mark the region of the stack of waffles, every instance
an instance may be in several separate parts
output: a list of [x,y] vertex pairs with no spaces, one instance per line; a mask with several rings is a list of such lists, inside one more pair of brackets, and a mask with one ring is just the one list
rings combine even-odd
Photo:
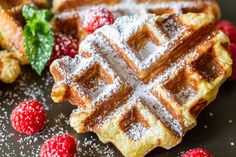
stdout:
[[15,81],[20,72],[20,68],[19,64],[26,64],[28,63],[27,58],[25,54],[23,40],[23,29],[22,22],[23,24],[23,19],[21,15],[21,10],[24,4],[33,3],[38,5],[40,6],[44,6],[48,3],[47,2],[46,0],[37,0],[33,1],[29,0],[13,0],[9,1],[5,0],[1,0],[0,3],[0,48],[7,50],[5,51],[0,51],[0,80],[6,83],[11,83]]
[[[55,102],[62,102],[67,101],[79,107],[71,115],[70,121],[71,125],[78,133],[91,132],[95,132],[101,141],[105,143],[111,142],[119,149],[124,156],[129,157],[142,157],[156,147],[160,147],[169,149],[179,144],[187,131],[196,125],[196,119],[201,110],[214,100],[222,83],[231,75],[231,69],[232,61],[227,50],[228,38],[220,31],[215,28],[215,24],[216,18],[215,14],[195,13],[187,13],[185,14],[167,14],[159,16],[152,14],[146,14],[130,16],[124,16],[117,19],[113,25],[105,26],[97,30],[86,38],[80,45],[79,53],[75,58],[65,57],[53,62],[50,69],[55,81],[52,91],[52,97]],[[191,1],[186,4],[194,3],[196,1]],[[206,1],[209,4],[214,1]],[[183,2],[172,2],[178,4]],[[198,1],[202,4],[205,1]],[[156,3],[158,7],[159,1]]]

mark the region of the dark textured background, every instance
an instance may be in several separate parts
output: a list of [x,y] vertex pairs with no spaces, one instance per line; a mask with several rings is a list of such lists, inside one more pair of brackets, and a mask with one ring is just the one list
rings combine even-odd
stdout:
[[[33,98],[35,97],[19,89],[19,81],[12,85],[7,86],[0,83],[0,89],[4,89],[2,93],[0,93],[3,97],[0,96],[0,156],[4,157],[7,156],[13,157],[28,156],[37,156],[40,147],[44,141],[52,135],[62,132],[68,132],[78,140],[79,144],[78,152],[81,157],[88,157],[92,156],[103,157],[119,157],[121,156],[117,150],[111,145],[103,145],[97,140],[95,135],[91,133],[87,134],[76,134],[64,121],[68,119],[73,107],[67,103],[67,105],[61,104],[57,105],[53,104],[50,98],[50,93],[52,82],[48,80],[48,86],[44,86],[46,78],[50,76],[46,75],[42,78],[37,76],[29,67],[24,67],[24,71],[21,77],[25,74],[29,75],[23,82],[30,85],[26,85],[23,90],[31,91],[33,95],[36,93],[36,98],[44,104],[49,109],[47,112],[48,121],[46,129],[36,136],[27,138],[27,136],[15,132],[11,127],[9,123],[9,115],[13,107],[23,100]],[[201,113],[198,119],[198,124],[195,128],[188,132],[181,144],[174,148],[168,151],[158,148],[154,150],[147,156],[150,157],[173,157],[180,156],[181,153],[191,148],[200,147],[206,148],[208,150],[216,157],[236,157],[236,151],[236,125],[236,81],[234,82],[228,82],[223,85],[217,98],[214,102]],[[221,6],[223,18],[229,19],[235,23],[236,23],[236,11],[235,0],[220,0],[219,2]],[[16,96],[12,95],[7,97],[3,95],[9,91],[16,94]],[[41,91],[37,93],[37,85]],[[62,112],[64,116],[59,116]],[[110,152],[115,151],[115,154]]]

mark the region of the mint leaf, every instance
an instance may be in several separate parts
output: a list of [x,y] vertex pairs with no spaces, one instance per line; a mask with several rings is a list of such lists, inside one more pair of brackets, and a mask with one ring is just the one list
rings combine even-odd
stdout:
[[40,10],[35,7],[36,6],[30,5],[25,5],[23,8],[22,13],[26,21],[26,25],[24,27],[24,46],[26,53],[26,55],[33,69],[40,75],[44,69],[52,53],[54,38],[54,34],[52,30],[52,26],[49,21],[53,16],[53,15],[49,10],[43,9],[45,10]]

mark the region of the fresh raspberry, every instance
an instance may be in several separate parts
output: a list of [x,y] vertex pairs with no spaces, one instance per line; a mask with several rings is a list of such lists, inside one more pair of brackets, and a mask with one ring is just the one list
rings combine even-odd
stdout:
[[197,148],[195,149],[191,149],[183,154],[181,157],[212,157],[212,155],[211,155],[207,152],[208,151],[202,148]]
[[60,58],[64,56],[69,56],[73,58],[78,52],[78,47],[77,40],[72,37],[72,36],[59,33],[55,33],[54,38],[54,44],[53,51],[51,57],[49,61],[49,65],[50,64],[56,59]]
[[231,77],[228,79],[232,80],[236,80],[236,43],[232,43],[231,45],[230,43],[229,50],[231,52],[231,56],[233,60],[233,68],[232,66],[233,71]]
[[53,136],[48,140],[45,142],[41,148],[40,153],[40,157],[75,157],[76,155],[76,147],[77,143],[76,142],[70,135],[66,134],[61,134],[63,135]]
[[20,103],[18,106],[13,109],[10,119],[11,119],[11,124],[14,129],[22,133],[24,133],[28,135],[32,135],[40,131],[44,128],[46,120],[46,115],[44,110],[41,104],[38,102],[34,100],[30,100],[30,101]]
[[229,21],[225,20],[221,21],[219,24],[218,22],[217,28],[223,31],[229,38],[232,43],[236,43],[236,28],[234,24]]
[[86,14],[83,23],[83,29],[89,33],[92,33],[97,29],[105,25],[109,25],[114,23],[114,18],[111,12],[108,10],[104,8],[96,7],[92,7]]

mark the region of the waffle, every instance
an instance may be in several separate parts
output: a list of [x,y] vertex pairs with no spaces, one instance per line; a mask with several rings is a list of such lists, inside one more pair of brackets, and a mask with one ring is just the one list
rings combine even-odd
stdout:
[[46,0],[9,0],[11,1],[7,0],[1,0],[0,3],[0,4],[7,12],[21,23],[24,24],[24,22],[21,12],[22,7],[26,4],[34,4],[38,6],[39,7],[44,7],[48,6],[48,1]]
[[22,64],[26,64],[27,63],[27,59],[25,53],[24,54],[23,35],[23,29],[20,25],[18,21],[12,16],[11,17],[10,13],[0,5],[0,28],[1,26],[0,33],[0,43],[1,47],[9,51],[14,52],[15,58],[17,58]]
[[215,29],[214,20],[213,16],[202,13],[187,13],[189,14],[175,15],[175,14],[159,16],[149,14],[130,16],[125,16],[117,19],[113,25],[100,28],[86,38],[80,45],[79,53],[74,59],[67,57],[54,61],[50,67],[51,74],[53,75],[55,82],[51,95],[54,102],[62,102],[67,101],[79,107],[71,115],[70,122],[72,127],[79,133],[89,132],[91,131],[96,133],[101,141],[105,143],[111,142],[119,149],[124,156],[129,157],[142,157],[154,148],[159,147],[169,149],[180,143],[185,133],[196,125],[196,119],[201,110],[214,100],[222,83],[231,75],[231,70],[232,61],[226,47],[228,44],[228,39],[222,32]]
[[47,4],[47,0],[15,0],[11,1],[1,0],[0,3],[0,28],[1,26],[0,33],[0,46],[3,48],[7,49],[7,50],[15,53],[15,57],[19,60],[21,64],[27,64],[28,62],[24,52],[23,39],[23,24],[21,14],[21,10],[24,5],[33,3],[37,5],[38,6],[46,6]]
[[33,0],[35,1],[27,0],[12,0],[14,1],[1,0],[0,3],[0,37],[0,47],[7,50],[8,51],[1,51],[0,57],[1,55],[0,68],[0,80],[6,83],[12,83],[16,79],[20,72],[19,64],[28,64],[28,61],[26,55],[25,55],[23,39],[23,24],[24,22],[21,13],[22,6],[28,3],[34,3],[39,6],[45,6],[47,1],[45,0]]
[[20,68],[18,60],[15,59],[13,53],[8,52],[4,51],[0,51],[0,81],[4,82],[5,83],[13,83],[16,79],[20,73]]
[[54,21],[55,30],[60,31],[66,33],[70,33],[76,36],[79,40],[83,40],[88,34],[87,32],[83,30],[83,25],[86,25],[86,21],[89,17],[89,10],[94,6],[98,7],[106,8],[111,11],[114,17],[115,18],[126,15],[131,15],[147,13],[152,13],[160,15],[167,13],[173,13],[180,14],[190,12],[196,12],[194,13],[203,12],[208,13],[214,16],[217,21],[220,17],[220,11],[218,6],[215,0],[150,0],[146,1],[142,0],[79,0],[81,1],[75,0],[63,0],[59,1],[55,0],[53,2],[53,9],[56,13]]

